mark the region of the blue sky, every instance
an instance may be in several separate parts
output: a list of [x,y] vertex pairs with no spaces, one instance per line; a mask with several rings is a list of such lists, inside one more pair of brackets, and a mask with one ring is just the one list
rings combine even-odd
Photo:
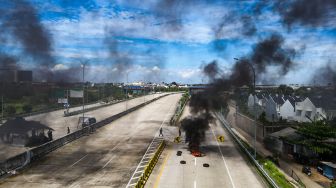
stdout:
[[[132,63],[126,68],[131,81],[143,80],[148,81],[162,81],[169,82],[174,81],[186,83],[198,83],[206,80],[201,71],[201,66],[213,60],[217,60],[224,72],[229,71],[234,62],[233,58],[248,55],[256,42],[273,32],[277,32],[283,35],[285,39],[285,46],[297,49],[305,49],[295,60],[299,65],[283,77],[276,79],[276,83],[308,83],[314,70],[331,62],[335,65],[336,51],[336,24],[326,27],[310,27],[294,25],[290,31],[281,24],[279,15],[266,9],[262,11],[255,23],[258,30],[254,36],[247,37],[243,35],[244,25],[238,20],[227,21],[220,32],[215,34],[214,30],[231,11],[238,15],[248,15],[256,1],[231,1],[200,0],[187,4],[183,9],[179,7],[165,10],[157,0],[149,0],[144,2],[139,0],[128,1],[118,0],[114,1],[104,0],[27,0],[37,11],[37,15],[43,25],[50,34],[52,43],[52,54],[57,61],[52,70],[66,69],[86,59],[91,63],[87,80],[108,82],[117,81],[125,81],[126,78],[115,65],[115,54],[112,56],[105,40],[113,40],[117,45],[118,57],[127,57]],[[9,43],[3,43],[1,50],[9,53],[20,54],[20,45],[13,41]],[[34,60],[20,56],[20,64],[28,68],[34,64]],[[221,51],[215,50],[214,45],[215,41],[220,41],[226,47]],[[171,23],[176,21],[179,23],[176,29]],[[1,0],[1,8],[5,7],[6,3]],[[118,76],[110,76],[114,74]]]

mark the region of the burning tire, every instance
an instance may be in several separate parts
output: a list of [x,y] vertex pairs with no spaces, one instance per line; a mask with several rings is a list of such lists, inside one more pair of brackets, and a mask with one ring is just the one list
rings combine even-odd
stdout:
[[180,164],[186,164],[186,161],[182,160],[181,159]]
[[209,167],[210,165],[206,163],[205,164],[204,162],[203,167]]

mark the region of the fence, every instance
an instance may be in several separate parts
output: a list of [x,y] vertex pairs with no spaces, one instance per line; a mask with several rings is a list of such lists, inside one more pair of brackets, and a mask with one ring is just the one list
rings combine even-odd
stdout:
[[150,160],[144,170],[144,171],[138,181],[135,186],[135,188],[143,188],[145,185],[148,179],[156,164],[165,146],[165,141],[163,140],[157,150],[154,155]]
[[174,114],[170,120],[170,125],[176,125],[176,121],[177,123],[182,114],[185,107],[188,102],[188,100],[187,100],[183,103],[182,103],[181,99],[178,104]]
[[[255,121],[249,117],[245,115],[238,112],[236,113],[235,114],[235,123],[231,123],[231,125],[234,125],[245,132],[246,133],[253,137],[254,137],[254,131]],[[278,125],[272,126],[266,126],[258,122],[256,122],[257,127],[256,131],[257,135],[257,140],[262,142],[266,136],[274,132],[280,131],[281,130],[287,127],[287,126]]]
[[166,94],[141,104],[122,112],[107,118],[101,121],[91,125],[60,138],[31,149],[28,151],[20,154],[8,159],[0,164],[0,178],[4,177],[11,174],[9,173],[14,170],[18,170],[24,167],[31,162],[36,161],[47,154],[77,139],[82,137],[82,136],[90,134],[90,132],[96,129],[108,124],[117,119],[142,107],[148,104],[166,96],[171,94]]
[[[95,107],[88,108],[84,109],[84,113],[90,111],[105,107],[119,103],[124,102],[128,100],[134,99],[137,98],[144,97],[142,96],[137,96],[139,97],[134,97],[130,98],[117,101],[112,102],[107,104],[95,106]],[[82,108],[81,110],[78,110],[64,114],[65,117],[70,116],[71,116],[83,113],[83,112]],[[88,105],[87,103],[86,105]]]

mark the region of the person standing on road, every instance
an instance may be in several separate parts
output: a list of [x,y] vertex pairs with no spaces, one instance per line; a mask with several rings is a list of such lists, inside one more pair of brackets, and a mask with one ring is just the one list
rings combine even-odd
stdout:
[[163,131],[161,126],[160,131],[159,137],[160,136],[164,137],[163,136]]
[[71,128],[67,127],[67,134],[70,134],[70,129]]
[[179,127],[179,137],[181,137],[181,129]]

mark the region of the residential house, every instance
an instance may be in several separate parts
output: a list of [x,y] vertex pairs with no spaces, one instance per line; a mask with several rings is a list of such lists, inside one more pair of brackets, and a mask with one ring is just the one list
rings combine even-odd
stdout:
[[257,116],[258,116],[263,112],[265,107],[266,99],[264,95],[265,94],[258,93],[255,95],[251,94],[249,95],[247,104],[249,112],[252,114],[254,114],[254,112],[257,112]]
[[295,106],[296,110],[295,112],[295,116],[294,120],[298,121],[299,122],[310,122],[316,120],[320,120],[326,117],[326,115],[324,111],[321,107],[316,107],[311,100],[307,97],[306,99],[301,102],[296,102]]
[[308,148],[300,144],[297,144],[297,142],[303,139],[302,135],[298,134],[296,129],[289,127],[286,128],[281,130],[277,132],[272,133],[266,137],[264,142],[266,147],[267,148],[271,151],[285,157],[293,157],[300,161],[307,161],[311,158],[317,157],[317,154]]
[[322,118],[327,118],[331,119],[336,118],[336,93],[324,93],[322,94],[310,97],[310,98],[313,104],[316,106],[317,110],[317,117]]
[[[265,105],[265,109],[266,117],[268,121],[273,121],[271,122],[277,121],[279,120],[281,116],[280,112],[280,108],[285,102],[284,97],[281,95],[275,94],[277,95],[269,95]],[[288,108],[284,108],[282,109],[286,109]]]
[[[264,111],[266,115],[267,120],[272,122],[277,121],[281,119],[285,119],[289,121],[308,122],[327,118],[332,118],[336,117],[336,97],[330,96],[313,96],[310,98],[306,97],[303,101],[302,98],[297,96],[281,95],[276,94],[270,95],[263,94],[258,92],[255,96],[251,94],[249,95],[247,104],[249,112],[253,115],[256,110],[258,116]],[[254,108],[254,104],[256,104],[256,109]]]

